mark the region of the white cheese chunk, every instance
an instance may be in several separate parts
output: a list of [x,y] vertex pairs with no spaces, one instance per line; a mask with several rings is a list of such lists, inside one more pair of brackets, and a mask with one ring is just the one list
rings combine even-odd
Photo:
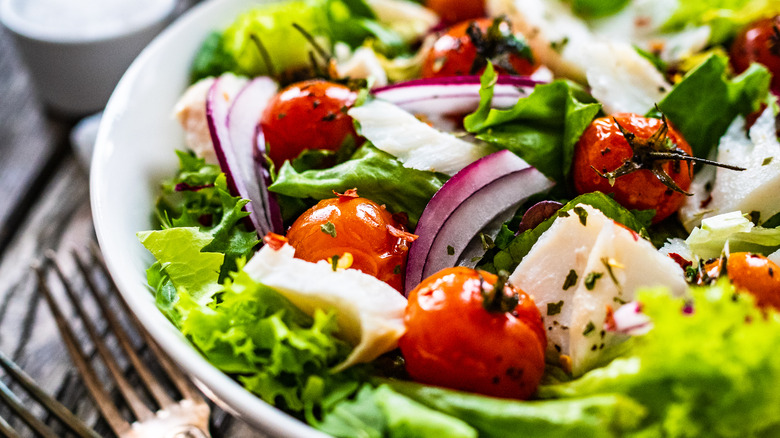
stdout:
[[543,317],[548,337],[548,354],[554,357],[561,354],[571,357],[572,372],[576,377],[601,363],[610,347],[622,341],[626,337],[605,331],[608,308],[615,309],[634,299],[636,292],[643,287],[666,286],[675,294],[683,294],[687,288],[682,269],[671,259],[659,253],[651,244],[632,231],[614,222],[596,209],[587,205],[578,205],[579,215],[572,210],[568,216],[556,219],[550,229],[545,232],[510,277],[510,282],[533,297]]
[[397,347],[397,342],[405,330],[403,316],[407,301],[399,292],[384,282],[354,269],[333,271],[331,264],[326,262],[312,263],[294,257],[295,249],[288,244],[276,251],[267,244],[257,252],[247,264],[244,269],[253,279],[276,290],[304,312],[312,316],[315,310],[336,311],[339,328],[338,336],[355,346],[348,358],[342,363],[335,367],[333,371],[339,371],[358,363],[370,362],[380,355]]
[[478,159],[492,152],[489,146],[479,143],[470,143],[451,134],[440,131],[418,120],[415,116],[393,104],[377,99],[349,110],[348,114],[360,124],[360,133],[378,148],[393,155],[401,161],[405,167],[420,170],[434,171],[452,175]]
[[712,182],[713,172],[695,177],[693,188],[700,190],[708,183],[713,186],[708,199],[706,189],[696,199],[687,199],[680,211],[681,220],[689,231],[701,223],[701,219],[735,211],[759,214],[759,221],[765,221],[780,211],[780,199],[777,195],[780,190],[780,143],[777,138],[774,113],[771,108],[764,111],[749,131],[749,136],[745,136],[745,122],[741,117],[736,119],[722,138],[718,147],[717,162],[743,167],[745,171],[737,171],[721,168],[714,169],[714,183]]

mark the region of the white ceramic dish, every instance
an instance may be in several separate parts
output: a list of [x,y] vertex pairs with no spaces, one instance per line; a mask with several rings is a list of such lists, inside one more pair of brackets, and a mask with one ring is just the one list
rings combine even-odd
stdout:
[[110,99],[99,131],[91,171],[91,200],[97,236],[109,268],[123,295],[138,318],[162,347],[197,384],[211,398],[221,406],[269,435],[291,437],[321,437],[325,435],[265,403],[207,362],[157,309],[145,279],[145,270],[152,262],[152,257],[139,242],[134,233],[151,228],[151,211],[161,180],[170,177],[178,166],[174,150],[183,148],[183,136],[180,128],[171,115],[174,104],[188,83],[188,71],[193,57],[203,40],[211,31],[225,27],[242,11],[263,0],[213,0],[200,5],[182,17],[150,44],[129,68]]
[[[83,115],[102,110],[123,73],[138,54],[167,24],[177,4],[177,0],[167,0],[147,1],[142,10],[135,9],[131,15],[121,9],[122,5],[133,7],[133,0],[103,2],[103,9],[95,8],[97,3],[82,2],[77,5],[62,1],[0,0],[0,20],[14,38],[17,49],[28,67],[38,95],[48,105],[57,112],[70,115]],[[83,10],[94,10],[93,14],[84,14]]]

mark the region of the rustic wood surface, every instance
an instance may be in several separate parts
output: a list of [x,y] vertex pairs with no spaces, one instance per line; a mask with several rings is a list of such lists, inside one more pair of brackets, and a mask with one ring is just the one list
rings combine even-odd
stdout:
[[[51,315],[38,292],[37,282],[30,267],[41,260],[47,248],[66,256],[74,249],[83,249],[94,237],[88,194],[88,172],[76,159],[69,145],[68,134],[74,123],[48,114],[35,96],[28,73],[20,61],[7,32],[0,27],[0,348],[34,378],[50,394],[55,396],[97,430],[101,436],[113,436],[99,416],[66,352]],[[246,425],[215,408],[212,417],[212,430],[214,437],[241,437],[260,436]],[[12,388],[35,413],[54,426],[60,435],[67,436],[17,385],[11,384]],[[18,429],[23,437],[36,436],[0,402],[0,416]],[[0,373],[3,382],[11,382],[7,375]]]

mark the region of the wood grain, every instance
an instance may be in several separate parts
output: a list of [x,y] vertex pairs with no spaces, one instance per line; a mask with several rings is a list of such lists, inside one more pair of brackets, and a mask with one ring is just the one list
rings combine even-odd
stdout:
[[[95,237],[89,204],[88,177],[85,169],[77,163],[69,147],[68,135],[74,121],[58,119],[47,113],[34,94],[28,73],[20,61],[8,33],[0,26],[0,146],[0,349],[10,356],[44,388],[96,429],[101,436],[112,436],[100,418],[65,350],[48,308],[43,304],[30,266],[40,261],[45,251],[50,248],[62,256],[74,248],[82,248]],[[212,431],[215,438],[261,436],[246,425],[214,407],[212,418]],[[17,386],[12,384],[12,388],[32,411],[55,427],[58,435],[66,436],[64,431],[53,421]],[[12,416],[8,408],[0,404],[0,416],[19,429],[23,437],[33,437],[33,433]],[[2,381],[9,383],[7,376],[0,374]],[[182,0],[182,4],[190,4],[191,0]],[[133,378],[132,369],[127,372]]]

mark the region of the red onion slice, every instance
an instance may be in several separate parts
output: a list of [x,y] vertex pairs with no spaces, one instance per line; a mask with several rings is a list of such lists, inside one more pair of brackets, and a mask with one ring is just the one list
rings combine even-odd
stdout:
[[[470,112],[477,108],[480,100],[479,92],[480,88],[480,76],[458,76],[454,77],[412,80],[375,89],[371,92],[377,97],[395,104],[407,111],[418,114],[462,114]],[[492,106],[496,108],[507,108],[513,106],[520,98],[527,97],[536,85],[542,82],[527,77],[509,76],[499,76],[498,81],[494,88],[494,94]]]
[[226,175],[228,186],[232,192],[251,201],[246,207],[251,222],[261,236],[271,232],[281,232],[281,227],[276,228],[274,216],[278,214],[278,210],[274,213],[269,210],[269,196],[265,181],[257,177],[253,155],[256,131],[256,126],[267,103],[277,90],[276,82],[266,77],[256,78],[239,91],[234,99],[230,99],[232,82],[224,76],[217,79],[212,86],[207,97],[206,109],[208,124],[215,150],[221,169]]
[[530,196],[549,189],[555,184],[512,152],[502,150],[476,161],[453,176],[433,197],[423,212],[415,231],[419,237],[411,246],[407,264],[405,290],[407,294],[424,279],[442,269],[456,265],[471,240],[498,216],[516,208]]

